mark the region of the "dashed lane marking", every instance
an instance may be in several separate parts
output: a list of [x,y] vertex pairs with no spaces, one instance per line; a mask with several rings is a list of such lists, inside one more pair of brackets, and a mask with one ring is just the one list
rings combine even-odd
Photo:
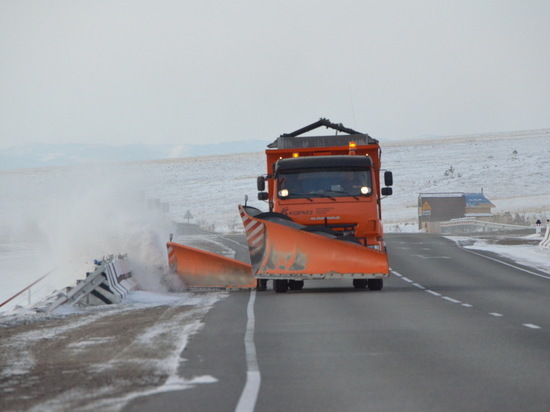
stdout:
[[423,259],[450,259],[450,257],[446,256],[433,256],[429,255],[416,254],[410,256],[415,256],[420,258]]
[[443,298],[443,299],[453,303],[461,303],[461,301],[445,296],[441,298]]
[[[420,284],[415,282],[409,278],[391,269],[390,268],[391,273],[417,288],[423,290],[428,293],[434,296],[453,303],[459,304],[464,307],[469,308],[473,308],[473,305],[468,303],[464,303],[459,300],[452,298],[448,296],[444,296],[436,291],[426,288]],[[526,323],[521,325],[531,329],[542,329],[542,327],[534,324]],[[504,317],[504,315],[500,313],[496,312],[489,312],[488,315],[495,317]]]

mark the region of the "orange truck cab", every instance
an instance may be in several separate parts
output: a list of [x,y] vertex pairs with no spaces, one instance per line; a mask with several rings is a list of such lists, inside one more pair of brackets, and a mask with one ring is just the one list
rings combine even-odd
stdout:
[[[266,151],[267,163],[267,175],[263,175],[258,178],[258,199],[268,201],[270,211],[287,216],[295,222],[308,227],[308,231],[321,233],[329,231],[347,240],[384,252],[383,232],[381,206],[381,198],[392,194],[391,187],[393,178],[391,172],[384,172],[384,183],[385,187],[381,187],[380,177],[381,169],[380,158],[381,150],[377,140],[364,133],[360,133],[323,119],[290,134],[284,134],[267,147]],[[327,136],[298,136],[323,125],[347,134]]]

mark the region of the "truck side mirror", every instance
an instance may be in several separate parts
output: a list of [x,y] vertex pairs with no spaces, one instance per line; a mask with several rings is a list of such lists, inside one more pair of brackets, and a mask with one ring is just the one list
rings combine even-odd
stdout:
[[257,181],[257,190],[261,192],[265,191],[265,180],[264,176],[258,176]]
[[381,192],[382,196],[391,196],[393,193],[393,189],[390,187],[385,187],[381,189]]
[[392,186],[393,184],[393,175],[391,171],[386,171],[384,174],[384,178],[385,186]]
[[258,193],[258,200],[268,200],[268,193],[263,191]]

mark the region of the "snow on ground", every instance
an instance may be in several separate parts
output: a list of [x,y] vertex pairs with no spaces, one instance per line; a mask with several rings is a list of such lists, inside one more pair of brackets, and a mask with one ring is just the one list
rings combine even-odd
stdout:
[[[463,247],[467,249],[492,252],[501,256],[506,257],[520,264],[530,267],[538,269],[550,275],[550,250],[529,244],[522,244],[508,245],[496,244],[488,239],[478,238],[474,239],[460,236],[448,236],[447,238],[458,243]],[[527,236],[523,239],[532,239],[539,240],[540,236],[535,235],[531,236]]]
[[[207,375],[183,378],[179,369],[183,361],[181,357],[190,337],[204,326],[202,319],[217,301],[227,297],[228,292],[212,291],[208,293],[166,293],[138,291],[130,293],[122,304],[80,308],[63,307],[52,315],[36,314],[27,316],[19,314],[3,314],[0,326],[2,333],[0,344],[0,378],[4,392],[2,403],[8,410],[55,411],[75,410],[88,411],[119,411],[129,400],[146,395],[188,388],[194,385],[215,382],[215,378]],[[48,385],[39,385],[45,375],[49,377]]]
[[[159,292],[163,288],[155,279],[166,268],[166,253],[164,244],[175,229],[173,222],[185,222],[187,210],[193,215],[192,222],[222,232],[242,230],[237,208],[248,194],[250,205],[266,210],[266,203],[257,200],[256,177],[266,172],[264,153],[253,153],[91,166],[0,171],[0,191],[3,195],[0,213],[0,303],[51,269],[55,272],[33,290],[33,294],[40,290],[49,291],[67,286],[93,268],[93,260],[112,253],[128,253],[138,277],[152,284],[147,286]],[[547,177],[550,173],[550,129],[518,133],[505,133],[388,143],[381,139],[383,167],[394,172],[394,195],[383,200],[383,215],[386,231],[416,231],[418,193],[446,191],[483,192],[497,206],[496,212],[524,213],[533,221],[550,217],[550,185]],[[29,296],[25,294],[12,304],[25,304]]]
[[465,136],[434,140],[420,140],[416,142],[395,142],[382,147],[383,167],[393,171],[394,175],[394,195],[384,200],[384,219],[386,223],[392,222],[415,221],[417,214],[418,193],[427,192],[478,192],[483,191],[487,198],[497,205],[493,212],[529,213],[535,222],[536,217],[550,217],[550,181],[547,177],[550,173],[550,128],[523,134],[509,133]]

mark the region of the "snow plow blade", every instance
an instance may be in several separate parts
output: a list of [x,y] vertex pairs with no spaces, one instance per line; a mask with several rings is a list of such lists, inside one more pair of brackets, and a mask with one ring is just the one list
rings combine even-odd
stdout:
[[346,278],[355,279],[384,278],[389,276],[388,258],[386,253],[354,243],[345,241],[332,235],[320,233],[314,233],[303,230],[305,226],[295,223],[286,216],[274,213],[263,213],[254,207],[239,206],[240,214],[244,225],[251,258],[253,277],[260,279],[313,279]]
[[202,250],[172,242],[167,242],[168,256],[170,267],[183,279],[187,286],[192,287],[212,287],[235,288],[255,288],[257,284],[257,280],[252,277],[251,267],[249,264],[233,259]]

